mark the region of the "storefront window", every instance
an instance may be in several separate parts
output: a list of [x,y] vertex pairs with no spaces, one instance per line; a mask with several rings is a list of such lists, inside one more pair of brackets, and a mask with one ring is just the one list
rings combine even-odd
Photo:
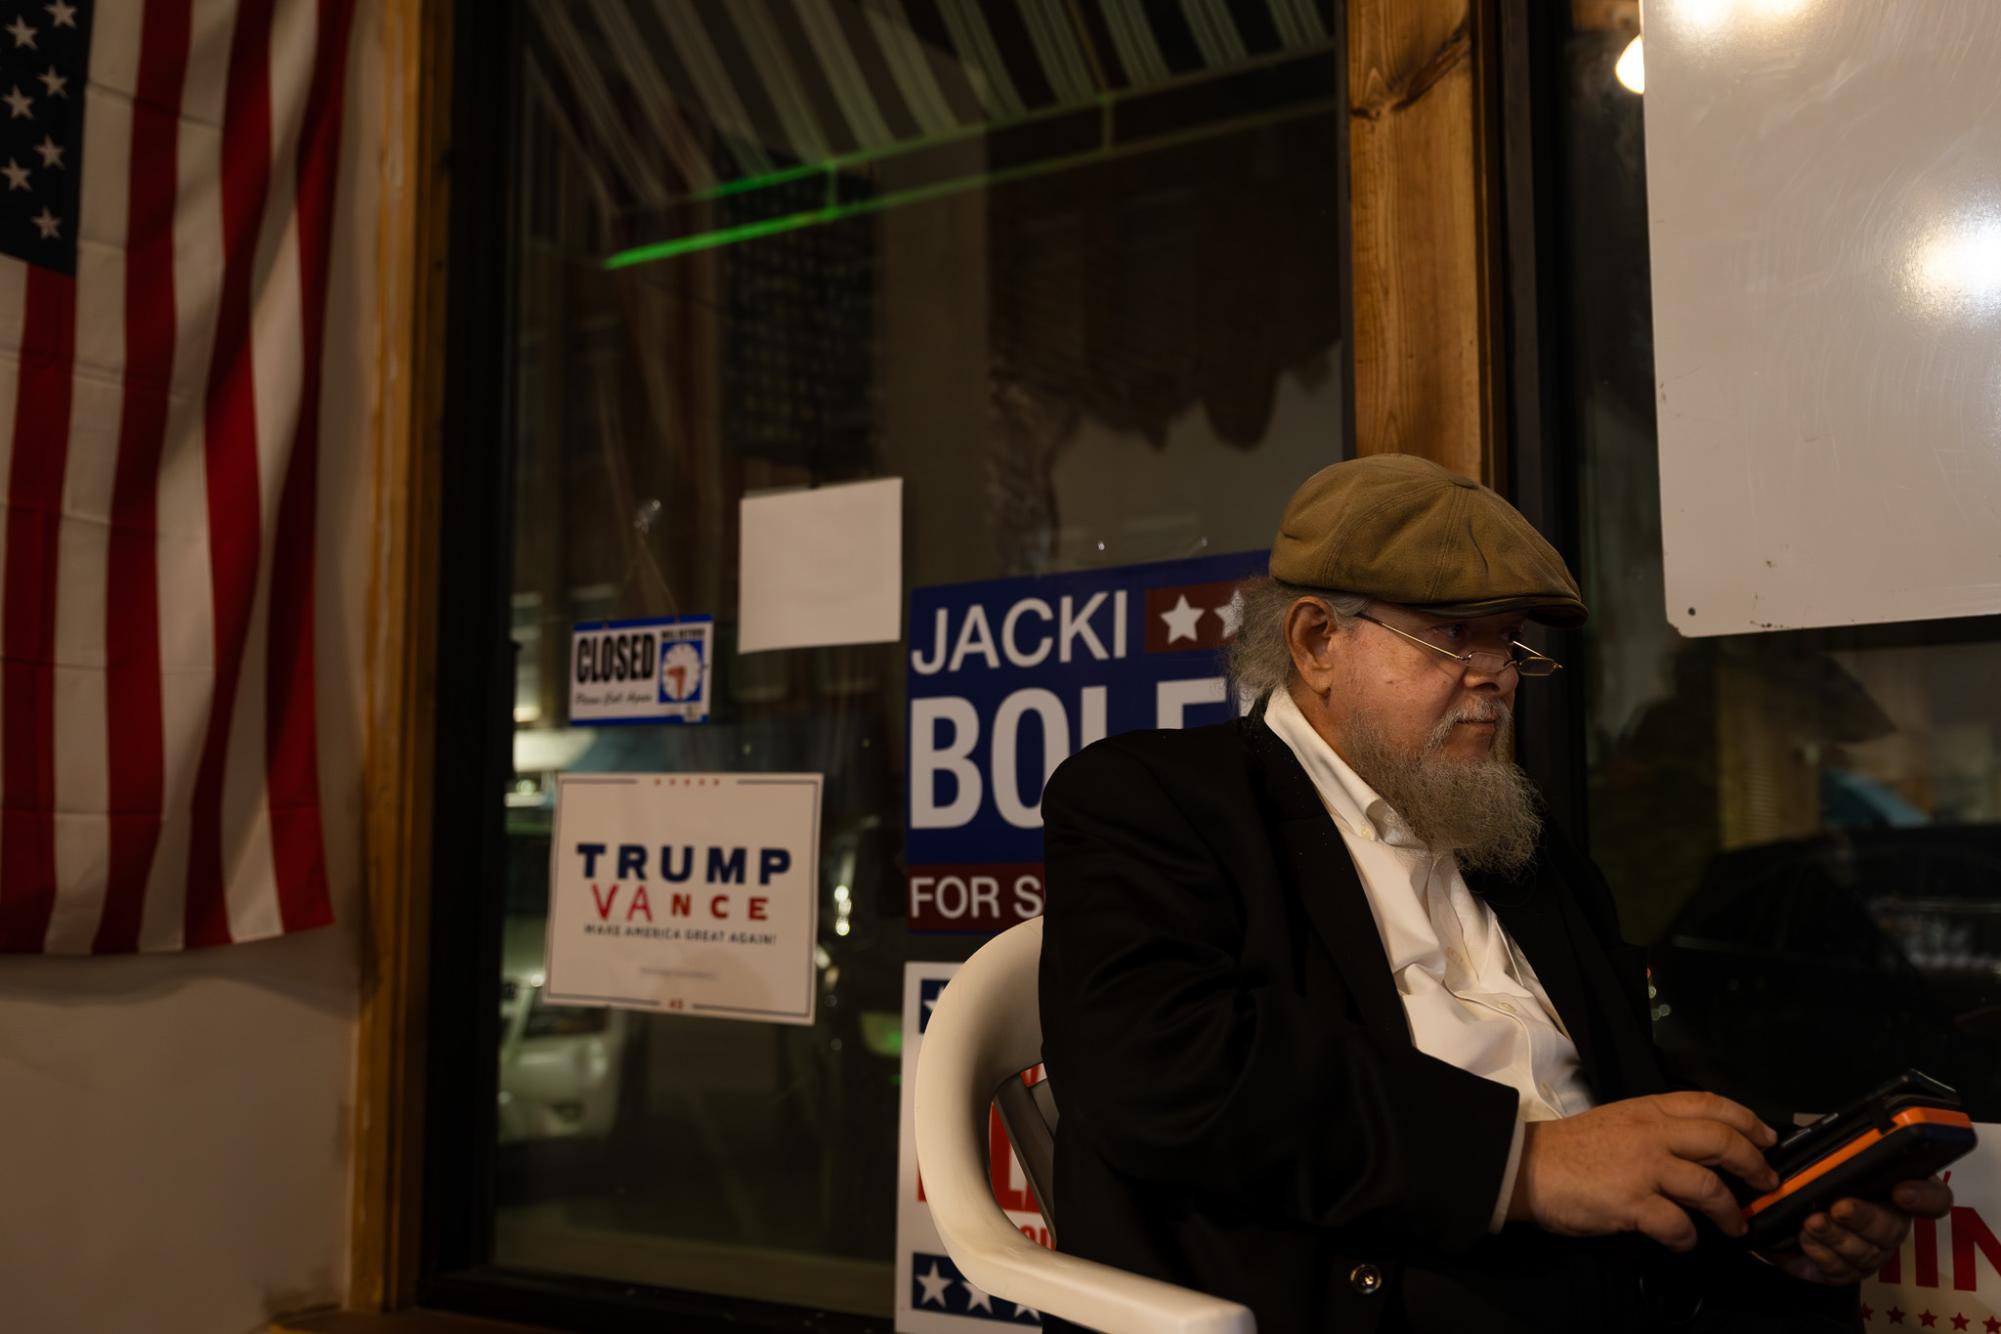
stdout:
[[1665,616],[1642,117],[1644,99],[1621,84],[1614,66],[1636,30],[1638,6],[1576,4],[1559,66],[1570,413],[1577,448],[1585,593],[1592,610],[1586,669],[1590,848],[1617,892],[1628,938],[1651,945],[1657,1039],[1690,1077],[1775,1114],[1830,1108],[1910,1065],[1957,1084],[1978,1120],[2001,1118],[2001,715],[1990,685],[2001,668],[2001,638],[1991,623],[1939,621],[1687,639]]
[[[907,642],[738,653],[739,502],[762,492],[875,478],[902,478],[904,589],[1265,549],[1281,500],[1303,476],[1344,455],[1340,46],[1332,5],[1305,0],[1188,5],[720,0],[528,4],[517,186],[512,629],[516,663],[491,1260],[506,1267],[883,1316],[891,1312],[902,970],[907,960],[965,958],[980,938],[909,931],[903,898]],[[556,773],[780,771],[824,774],[816,1022],[803,1027],[551,1005],[541,997]],[[570,719],[571,632],[584,623],[692,614],[715,616],[713,713],[702,723],[596,728]]]

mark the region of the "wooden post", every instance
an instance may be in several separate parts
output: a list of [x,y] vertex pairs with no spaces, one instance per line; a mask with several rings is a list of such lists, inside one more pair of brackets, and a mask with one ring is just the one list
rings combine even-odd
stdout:
[[1492,55],[1496,30],[1489,0],[1350,0],[1347,11],[1351,170],[1355,415],[1358,454],[1393,451],[1420,454],[1492,486],[1504,475],[1498,344],[1498,182],[1493,172],[1498,136]]
[[361,1312],[394,1309],[412,1301],[419,1257],[431,798],[432,793],[440,406],[445,338],[446,153],[450,126],[450,0],[383,0],[384,120],[378,222],[378,340],[372,469],[372,553],[366,646],[364,915],[358,1025],[347,1307]]

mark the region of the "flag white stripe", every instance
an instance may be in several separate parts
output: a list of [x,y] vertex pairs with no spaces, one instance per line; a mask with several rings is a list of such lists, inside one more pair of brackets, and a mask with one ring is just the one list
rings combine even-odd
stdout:
[[[194,0],[191,7],[188,62],[181,103],[181,119],[210,127],[219,133],[222,125],[227,84],[228,66],[236,9],[235,0]],[[100,12],[98,22],[106,17]]]
[[[106,688],[106,608],[109,604],[109,527],[123,407],[125,250],[132,130],[131,88],[136,80],[139,24],[96,23],[92,32],[91,75],[86,97],[75,298],[76,327],[62,519],[59,531],[54,636],[55,811],[53,828],[56,892],[42,948],[49,953],[88,953],[97,932],[109,876],[109,736]],[[122,86],[106,86],[100,79],[122,79]]]
[[316,7],[299,3],[277,6],[270,35],[271,168],[252,271],[261,276],[254,293],[251,320],[260,527],[255,591],[236,692],[225,763],[222,806],[224,886],[232,940],[245,941],[283,934],[267,787],[267,682],[272,561],[280,499],[303,386],[302,337],[303,309],[296,220],[296,152],[314,58]]
[[174,225],[175,351],[171,397],[158,480],[156,515],[163,759],[161,828],[145,897],[140,936],[141,950],[178,950],[183,944],[192,796],[214,684],[214,617],[211,586],[204,436],[205,393],[222,279],[221,117],[233,12],[231,0],[194,0],[189,61],[178,140],[178,184]]

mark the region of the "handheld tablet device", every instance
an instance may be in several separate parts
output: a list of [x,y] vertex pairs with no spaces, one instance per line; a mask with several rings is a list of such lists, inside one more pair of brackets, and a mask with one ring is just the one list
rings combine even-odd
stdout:
[[1779,1250],[1795,1248],[1805,1219],[1846,1197],[1886,1203],[1894,1186],[1901,1181],[1926,1178],[1975,1147],[1976,1133],[1953,1088],[1910,1069],[1869,1094],[1780,1140],[1764,1157],[1781,1179],[1775,1190],[1762,1193],[1736,1182],[1749,1232],[1741,1241],[1755,1250]]

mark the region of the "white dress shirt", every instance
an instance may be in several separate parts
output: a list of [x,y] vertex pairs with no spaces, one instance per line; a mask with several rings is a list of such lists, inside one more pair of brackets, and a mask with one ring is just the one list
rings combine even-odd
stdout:
[[1396,813],[1315,730],[1283,687],[1271,693],[1264,719],[1304,767],[1353,859],[1418,1050],[1516,1090],[1520,1100],[1515,1135],[1490,1227],[1500,1229],[1513,1189],[1526,1122],[1558,1119],[1593,1107],[1575,1047],[1531,967],[1487,904],[1468,889],[1451,849],[1433,849],[1420,842]]

